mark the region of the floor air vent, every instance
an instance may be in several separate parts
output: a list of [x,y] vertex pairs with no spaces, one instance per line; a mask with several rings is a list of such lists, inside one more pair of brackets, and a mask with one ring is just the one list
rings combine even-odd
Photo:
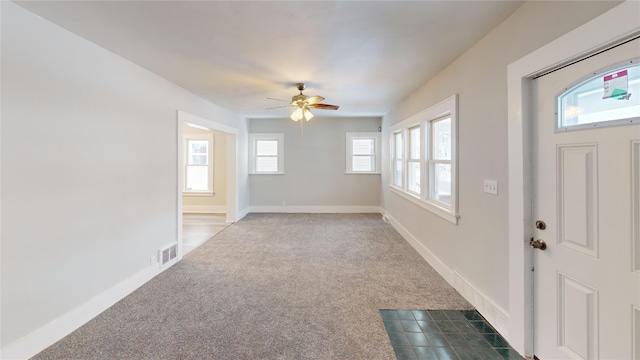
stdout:
[[160,250],[160,256],[159,254],[160,261],[160,265],[162,266],[170,262],[176,258],[177,256],[177,243],[165,248]]

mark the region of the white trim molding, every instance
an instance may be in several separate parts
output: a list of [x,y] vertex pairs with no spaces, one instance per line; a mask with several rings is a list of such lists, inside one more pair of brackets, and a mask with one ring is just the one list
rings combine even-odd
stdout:
[[470,302],[485,319],[504,337],[508,337],[509,325],[509,313],[499,306],[460,274],[454,270],[453,273],[453,286],[466,300]]
[[533,230],[531,207],[531,155],[532,139],[530,138],[532,122],[529,112],[531,107],[529,90],[532,76],[554,68],[606,48],[610,44],[640,33],[640,2],[631,0],[624,2],[605,13],[509,65],[507,69],[508,121],[509,223],[508,239],[509,243],[509,319],[507,340],[517,352],[526,356],[533,356],[533,296],[532,253],[528,243]]
[[434,254],[422,243],[392,216],[388,212],[383,212],[383,220],[391,225],[426,261],[431,266],[450,284],[453,284],[454,279],[452,270]]

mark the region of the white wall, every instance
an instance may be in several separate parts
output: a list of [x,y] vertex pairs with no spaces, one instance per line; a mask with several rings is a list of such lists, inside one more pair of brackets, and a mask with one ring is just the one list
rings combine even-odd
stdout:
[[192,134],[213,133],[214,138],[213,161],[213,189],[214,193],[213,196],[201,196],[183,195],[183,213],[226,213],[227,181],[227,163],[227,151],[226,134],[221,132],[199,129],[187,125],[183,125],[183,133],[186,135]]
[[[382,205],[397,225],[421,247],[427,249],[446,277],[457,285],[465,294],[478,307],[505,328],[509,309],[508,292],[508,247],[507,96],[507,65],[521,57],[615,6],[618,2],[563,2],[529,1],[504,22],[450,65],[404,100],[383,118],[383,142],[388,143],[389,127],[454,94],[459,94],[459,225],[454,225],[403,199],[388,190],[388,146],[385,146]],[[483,179],[497,180],[499,184],[499,196],[483,193]]]
[[4,0],[1,4],[2,47],[1,220],[1,283],[1,345],[3,349],[89,302],[122,282],[150,269],[157,272],[158,264],[149,264],[161,246],[177,241],[177,109],[182,110],[238,129],[239,183],[239,210],[246,210],[249,204],[247,173],[247,121],[200,98],[118,56],[99,47]]
[[380,203],[380,175],[345,175],[346,166],[345,162],[346,132],[377,132],[381,122],[380,118],[323,118],[321,114],[317,114],[313,119],[303,124],[303,133],[300,132],[300,123],[287,118],[271,119],[251,119],[249,127],[251,133],[284,133],[284,175],[249,175],[251,195],[251,208],[255,211],[265,207],[273,211],[288,211],[288,209],[273,209],[281,206],[284,200],[286,207],[334,207],[334,212],[356,207],[363,212],[368,207],[378,207]]

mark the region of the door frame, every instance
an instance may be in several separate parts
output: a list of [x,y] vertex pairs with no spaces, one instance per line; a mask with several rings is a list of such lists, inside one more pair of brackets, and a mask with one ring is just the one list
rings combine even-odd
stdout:
[[509,215],[508,225],[509,263],[509,315],[507,339],[514,349],[525,356],[533,357],[533,275],[532,271],[533,259],[533,252],[528,244],[533,234],[532,203],[532,174],[531,170],[532,146],[531,130],[533,121],[530,110],[533,105],[530,101],[532,78],[536,75],[596,52],[620,41],[631,37],[640,33],[640,1],[627,0],[614,8],[509,65],[507,69],[508,105],[508,143]]
[[177,217],[176,221],[177,227],[176,237],[178,246],[178,260],[182,259],[183,253],[183,215],[183,202],[182,191],[184,187],[184,150],[183,127],[187,122],[193,124],[226,134],[226,222],[231,223],[235,222],[241,217],[238,212],[239,197],[237,190],[239,188],[237,172],[238,168],[237,141],[238,129],[221,123],[196,116],[183,111],[177,110],[177,172],[176,191]]

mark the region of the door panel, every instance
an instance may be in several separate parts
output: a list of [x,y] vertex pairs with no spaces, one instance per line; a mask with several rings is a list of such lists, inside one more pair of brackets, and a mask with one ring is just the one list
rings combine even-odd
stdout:
[[[539,220],[546,222],[546,229],[534,231],[535,239],[543,239],[547,245],[547,250],[534,250],[534,354],[541,359],[640,359],[640,213],[640,123],[608,127],[586,128],[571,131],[556,131],[556,96],[586,75],[598,73],[602,69],[640,56],[640,39],[623,45],[540,78],[533,82],[534,113],[533,140],[533,187],[534,221]],[[601,96],[594,101],[603,101]]]
[[598,352],[597,330],[598,328],[598,290],[583,283],[564,274],[559,273],[558,279],[559,285],[559,335],[558,346],[575,358],[592,359]]
[[559,145],[557,153],[558,175],[558,219],[559,233],[558,244],[597,258],[598,254],[598,233],[597,229],[598,219],[598,202],[597,191],[598,187],[597,168],[597,144],[586,144],[582,145]]

